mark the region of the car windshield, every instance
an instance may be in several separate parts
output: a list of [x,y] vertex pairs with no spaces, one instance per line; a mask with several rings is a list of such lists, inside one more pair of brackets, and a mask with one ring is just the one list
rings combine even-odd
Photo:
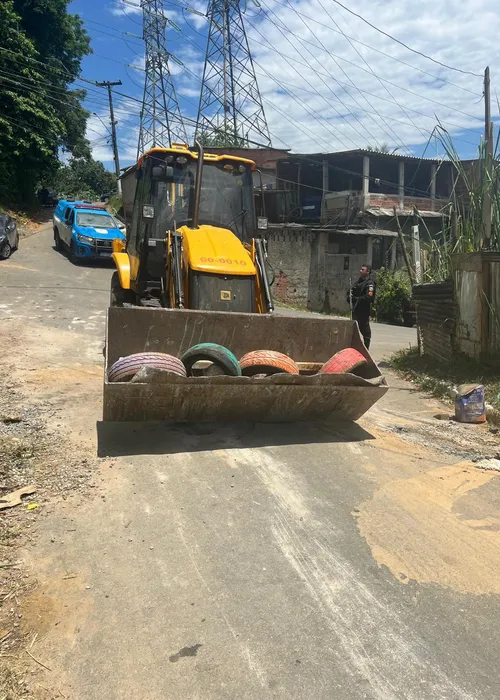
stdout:
[[78,212],[76,219],[77,224],[79,227],[96,228],[100,228],[113,229],[118,227],[115,221],[110,215],[103,213],[92,213]]

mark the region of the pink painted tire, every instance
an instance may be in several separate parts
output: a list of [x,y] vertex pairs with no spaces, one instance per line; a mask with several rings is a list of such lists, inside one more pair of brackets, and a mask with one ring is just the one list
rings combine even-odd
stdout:
[[108,382],[125,382],[130,381],[141,368],[145,366],[163,370],[177,376],[186,377],[186,371],[182,362],[177,358],[169,354],[153,352],[145,352],[130,355],[119,359],[112,365],[108,372]]
[[299,369],[297,365],[291,358],[284,354],[275,351],[263,350],[249,352],[241,358],[239,363],[244,376],[253,376],[257,374],[267,374],[265,375],[280,373],[295,374],[299,374]]
[[354,370],[362,366],[367,364],[367,360],[360,352],[353,348],[346,348],[338,352],[327,361],[319,371],[319,374],[337,374],[350,373]]

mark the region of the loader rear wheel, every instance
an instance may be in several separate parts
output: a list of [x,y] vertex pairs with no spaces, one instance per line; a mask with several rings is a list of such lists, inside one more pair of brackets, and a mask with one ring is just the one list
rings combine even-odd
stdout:
[[184,353],[181,359],[185,367],[188,376],[192,376],[192,370],[194,365],[201,360],[210,361],[215,365],[222,370],[223,374],[230,376],[241,376],[241,369],[238,361],[234,354],[228,349],[223,346],[213,343],[202,343],[193,346]]
[[135,299],[134,293],[130,290],[126,290],[121,287],[118,271],[114,271],[111,280],[110,303],[110,307],[122,307],[125,305],[134,305]]
[[336,374],[351,373],[356,369],[367,364],[367,360],[360,352],[353,348],[345,348],[334,355],[325,363],[319,371],[319,374]]
[[137,353],[121,358],[114,363],[109,370],[108,375],[108,381],[113,382],[126,382],[132,379],[142,367],[153,367],[157,369],[163,370],[177,376],[186,377],[186,371],[184,366],[178,358],[164,353],[152,353]]
[[295,362],[285,354],[274,351],[267,350],[251,351],[244,355],[240,360],[240,367],[244,376],[253,376],[257,374],[274,374],[278,373],[299,374],[299,368]]

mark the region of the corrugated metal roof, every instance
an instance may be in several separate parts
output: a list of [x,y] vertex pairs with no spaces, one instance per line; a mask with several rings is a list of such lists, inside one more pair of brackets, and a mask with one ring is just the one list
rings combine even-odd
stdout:
[[292,159],[311,158],[316,158],[327,159],[331,157],[340,157],[354,155],[366,155],[370,156],[408,161],[424,161],[438,165],[443,162],[452,162],[444,159],[434,159],[397,153],[392,154],[382,153],[366,149],[354,149],[350,150],[329,153],[325,152],[304,154],[299,154],[291,153],[286,157],[280,160],[280,162],[294,160]]

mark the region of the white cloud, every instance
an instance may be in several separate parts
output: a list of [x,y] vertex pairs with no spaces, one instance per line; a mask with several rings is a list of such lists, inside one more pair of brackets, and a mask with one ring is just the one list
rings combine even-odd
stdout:
[[[449,65],[477,73],[478,77],[450,70],[410,51],[372,28],[330,0],[261,0],[261,10],[246,11],[244,19],[273,144],[304,152],[341,150],[385,143],[402,151],[416,152],[427,141],[438,120],[451,132],[460,153],[468,157],[474,155],[479,133],[483,130],[482,73],[488,62],[493,68],[500,64],[500,12],[484,0],[451,0],[446,3],[424,0],[417,4],[409,0],[388,3],[381,0],[344,0],[350,9],[417,50]],[[168,47],[184,64],[185,69],[170,61],[177,91],[190,117],[195,116],[204,61],[205,39],[190,31],[189,27],[206,35],[207,19],[184,11],[186,40],[167,42]],[[140,13],[140,0],[117,0],[110,8],[115,14]],[[203,0],[186,0],[186,4],[203,14],[207,5]],[[495,86],[496,73],[492,74],[493,115],[498,120]],[[429,156],[444,149],[433,142],[426,151]],[[144,68],[144,56],[133,60],[134,65]],[[137,73],[137,82],[142,83],[142,75]],[[170,32],[173,39],[180,35]]]
[[[336,150],[386,143],[392,146],[413,146],[425,143],[436,122],[436,116],[458,137],[475,142],[477,137],[465,130],[469,127],[482,128],[481,78],[450,71],[415,54],[374,30],[328,0],[299,0],[292,5],[302,17],[284,0],[264,0],[262,13],[253,19],[246,17],[246,26],[269,125],[275,145],[287,145],[297,151]],[[490,11],[483,0],[455,0],[450,3],[437,3],[433,0],[422,0],[416,5],[408,0],[391,3],[351,0],[348,7],[416,49],[446,63],[481,74],[486,63],[499,64],[500,48],[496,39],[500,30],[500,13]],[[346,39],[342,32],[367,44],[388,56]],[[474,150],[473,146],[456,141],[460,150]],[[456,84],[452,85],[418,71],[419,69]],[[387,56],[409,63],[405,66]]]
[[140,5],[140,0],[115,0],[109,8],[109,10],[112,14],[117,16],[122,15],[129,15],[138,14],[142,13],[142,9]]

